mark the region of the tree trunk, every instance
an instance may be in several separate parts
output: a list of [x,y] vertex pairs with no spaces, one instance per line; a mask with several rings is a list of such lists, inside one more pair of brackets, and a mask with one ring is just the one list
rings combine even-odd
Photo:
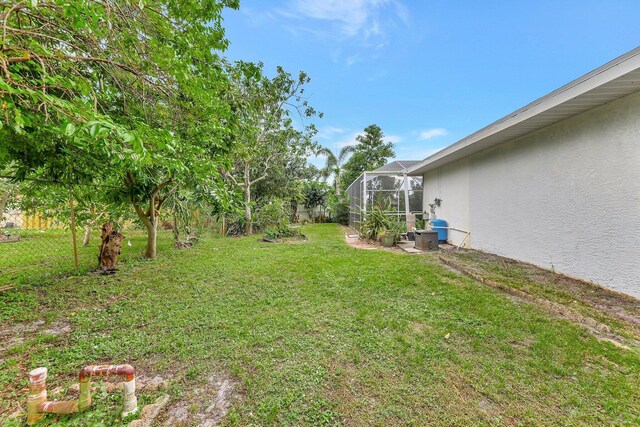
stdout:
[[146,258],[153,259],[156,257],[156,253],[157,221],[154,221],[151,227],[147,226],[148,237],[147,241],[147,245],[145,255]]
[[178,223],[177,216],[174,209],[174,211],[172,211],[173,222],[173,226],[174,246],[178,249],[180,249],[180,233],[178,227]]
[[83,246],[87,247],[90,243],[91,229],[91,225],[85,225],[85,231],[83,241]]
[[158,225],[156,211],[156,197],[151,197],[149,208],[149,217],[138,204],[134,204],[135,211],[147,229],[147,244],[145,253],[145,257],[151,259],[156,258],[156,248],[157,226]]
[[245,235],[252,235],[253,233],[251,213],[251,191],[250,170],[249,165],[245,163],[244,174],[244,182],[245,204]]
[[295,223],[297,219],[297,208],[298,206],[297,201],[293,200],[291,201],[290,202],[290,222]]
[[336,171],[335,178],[336,195],[339,199],[341,194],[340,185],[340,173]]
[[156,256],[157,231],[158,221],[156,207],[156,197],[152,196],[149,203],[149,211],[150,215],[148,229],[148,233],[147,246],[146,250],[145,257],[153,260]]
[[246,184],[245,189],[245,235],[253,235],[252,220],[251,204],[251,199],[250,186]]

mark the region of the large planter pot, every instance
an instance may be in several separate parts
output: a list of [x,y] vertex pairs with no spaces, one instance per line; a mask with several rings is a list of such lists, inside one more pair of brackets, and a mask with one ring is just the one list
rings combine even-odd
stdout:
[[383,247],[393,247],[395,242],[395,236],[391,235],[385,235],[381,236],[381,243]]

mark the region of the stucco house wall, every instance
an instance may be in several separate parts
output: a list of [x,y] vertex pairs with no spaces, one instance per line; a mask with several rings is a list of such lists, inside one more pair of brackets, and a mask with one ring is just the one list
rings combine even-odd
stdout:
[[[440,208],[436,208],[437,217],[448,220],[450,226],[461,230],[470,231],[470,185],[469,181],[470,175],[469,161],[464,159],[449,165],[427,172],[423,179],[424,191],[423,204],[425,213],[430,211],[429,205],[436,198],[443,200]],[[473,236],[469,235],[465,240],[466,233],[450,230],[448,234],[448,240],[451,244],[458,245],[462,244],[464,239],[464,247],[470,247]]]
[[[640,298],[640,91],[602,106],[554,124],[533,133],[428,172],[424,175],[425,207],[437,196],[443,200],[437,216],[449,221],[450,226],[471,230],[471,247],[528,262],[578,278],[597,283]],[[459,244],[460,234],[451,232],[451,243]]]

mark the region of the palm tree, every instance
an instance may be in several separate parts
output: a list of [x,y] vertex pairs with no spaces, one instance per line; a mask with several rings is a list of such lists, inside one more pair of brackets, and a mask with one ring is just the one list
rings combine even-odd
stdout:
[[317,155],[326,155],[327,159],[325,167],[321,171],[321,175],[326,181],[332,174],[334,177],[334,185],[337,196],[340,196],[340,180],[342,172],[343,164],[349,155],[354,152],[356,146],[344,146],[336,156],[329,148],[323,147],[319,149]]

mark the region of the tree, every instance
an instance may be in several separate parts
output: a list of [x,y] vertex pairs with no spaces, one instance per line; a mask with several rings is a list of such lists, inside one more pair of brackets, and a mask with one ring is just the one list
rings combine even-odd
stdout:
[[317,207],[321,208],[320,216],[322,217],[322,210],[327,206],[330,192],[330,187],[324,182],[310,181],[305,183],[304,188],[304,205],[308,212],[312,214]]
[[364,129],[364,134],[356,137],[357,144],[355,145],[353,154],[344,166],[344,171],[342,185],[344,190],[364,172],[376,169],[387,163],[389,159],[395,156],[393,149],[393,144],[390,142],[384,142],[384,134],[379,126],[372,124]]
[[292,150],[288,153],[288,159],[283,159],[284,166],[280,168],[272,169],[265,180],[257,183],[252,192],[257,204],[275,197],[284,199],[289,201],[290,213],[290,221],[295,223],[298,205],[304,203],[304,195],[303,190],[305,183],[313,180],[317,180],[320,176],[318,169],[313,165],[307,162],[308,157],[313,149],[306,150],[302,149]]
[[326,155],[327,159],[325,167],[321,171],[322,177],[327,180],[332,174],[334,177],[334,185],[336,196],[340,197],[341,193],[341,178],[343,171],[343,164],[349,155],[355,151],[355,146],[345,146],[340,151],[337,156],[329,149],[324,147],[319,150],[317,154],[322,155]]
[[238,62],[232,73],[235,85],[234,99],[237,105],[240,123],[237,133],[234,137],[236,142],[234,154],[233,167],[226,175],[229,180],[242,191],[244,198],[244,208],[245,234],[249,235],[253,233],[252,218],[252,203],[255,199],[252,193],[253,187],[275,175],[282,174],[302,153],[306,153],[313,145],[312,139],[315,134],[315,129],[312,125],[300,130],[294,127],[292,116],[295,112],[301,119],[317,115],[316,111],[303,99],[304,87],[311,80],[303,71],[295,78],[281,67],[277,67],[276,74],[272,79],[263,75],[263,65]]
[[220,59],[213,51],[226,49],[221,14],[223,7],[238,7],[238,1],[158,0],[152,4],[144,1],[137,2],[69,0],[64,2],[18,2],[0,3],[0,13],[3,18],[0,93],[3,103],[0,156],[0,168],[10,165],[15,179],[41,178],[67,188],[87,184],[104,184],[121,189],[115,192],[119,201],[127,199],[148,231],[146,257],[154,258],[158,214],[166,198],[188,180],[216,179],[231,141],[228,136],[234,118],[223,95],[228,82]]

